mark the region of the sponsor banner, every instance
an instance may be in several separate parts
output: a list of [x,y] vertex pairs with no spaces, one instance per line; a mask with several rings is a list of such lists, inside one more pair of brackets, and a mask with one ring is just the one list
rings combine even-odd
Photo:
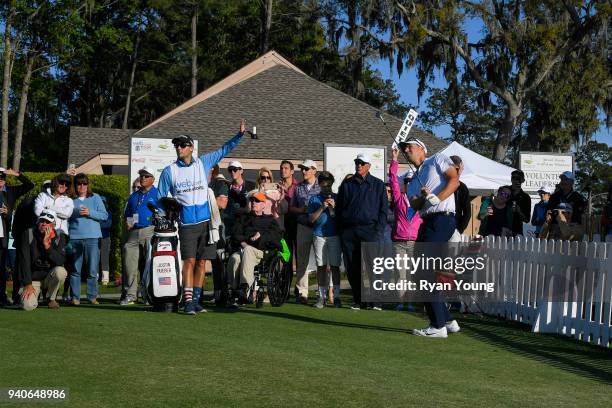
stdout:
[[545,185],[550,186],[554,192],[555,187],[559,182],[559,175],[566,171],[573,171],[573,154],[558,154],[534,152],[521,152],[519,167],[525,174],[525,182],[522,187],[524,191],[532,192],[536,192],[541,186]]
[[[156,186],[160,175],[164,168],[176,160],[176,153],[174,147],[171,142],[172,138],[167,139],[145,138],[132,137],[131,139],[130,156],[130,185],[138,176],[138,170],[146,166],[154,170],[155,182]],[[198,157],[198,141],[194,140],[194,155]]]

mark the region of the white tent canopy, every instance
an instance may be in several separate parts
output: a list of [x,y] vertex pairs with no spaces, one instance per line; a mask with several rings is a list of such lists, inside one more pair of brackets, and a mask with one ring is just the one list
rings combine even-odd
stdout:
[[448,156],[455,155],[461,157],[464,165],[464,170],[461,175],[460,180],[467,185],[470,190],[471,195],[477,195],[488,194],[495,191],[502,185],[510,185],[511,181],[511,172],[516,169],[499,163],[483,156],[470,150],[456,142],[452,142],[449,146],[440,151]]

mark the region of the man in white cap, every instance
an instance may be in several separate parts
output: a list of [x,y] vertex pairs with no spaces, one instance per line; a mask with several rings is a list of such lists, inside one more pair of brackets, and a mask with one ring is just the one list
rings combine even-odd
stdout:
[[310,257],[310,252],[313,247],[313,234],[312,225],[309,220],[308,209],[308,205],[311,198],[316,196],[320,193],[320,189],[317,178],[317,164],[312,160],[308,159],[298,166],[301,170],[304,180],[297,185],[289,207],[289,212],[295,215],[297,222],[296,245],[296,287],[295,289],[296,303],[308,304],[308,273],[307,269]]
[[124,220],[127,231],[127,238],[123,248],[124,264],[125,268],[122,279],[122,297],[120,301],[121,306],[134,304],[137,299],[138,283],[144,269],[144,264],[149,248],[154,228],[151,222],[152,213],[148,206],[149,202],[156,206],[159,192],[154,185],[155,177],[155,171],[149,167],[145,166],[138,171],[140,187],[128,199],[124,212]]
[[55,225],[57,218],[55,211],[48,209],[44,209],[37,218],[36,226],[25,230],[20,239],[19,254],[17,258],[19,263],[19,279],[22,287],[21,292],[22,308],[28,312],[38,307],[38,299],[41,288],[47,289],[47,304],[50,309],[59,309],[59,305],[56,300],[57,292],[68,274],[64,267],[65,257],[65,248],[68,238],[60,229],[56,230]]
[[583,215],[586,207],[587,201],[582,195],[574,190],[575,176],[573,172],[569,171],[565,171],[560,176],[559,190],[551,195],[548,205],[548,211],[555,210],[560,203],[566,203],[571,204],[573,210],[571,217],[572,222],[581,224]]
[[358,310],[362,309],[361,286],[362,271],[361,264],[361,243],[366,242],[379,242],[383,240],[385,228],[387,224],[387,214],[389,206],[386,188],[384,182],[370,174],[371,158],[365,153],[360,153],[354,158],[355,173],[352,177],[343,181],[339,188],[336,203],[336,224],[341,240],[345,266],[353,297],[352,310]]
[[[419,229],[417,242],[448,242],[456,229],[455,206],[454,193],[459,186],[459,177],[456,168],[450,158],[441,152],[427,158],[427,149],[424,143],[416,138],[409,138],[404,142],[400,143],[400,148],[406,152],[409,160],[416,168],[413,179],[408,187],[407,193],[411,206],[420,212],[423,222]],[[440,299],[432,299],[435,301],[425,303],[425,308],[430,320],[429,327],[418,330],[413,330],[413,334],[420,336],[446,338],[448,332],[459,332],[459,325],[452,318],[445,303]],[[437,256],[441,254],[431,254]]]
[[546,215],[548,208],[548,202],[551,196],[552,190],[550,186],[546,185],[542,185],[538,190],[538,194],[541,200],[534,207],[531,222],[532,225],[536,227],[534,233],[537,238],[541,231],[543,225],[545,221]]
[[239,132],[218,149],[198,157],[193,156],[194,147],[192,138],[182,134],[172,140],[177,154],[177,160],[162,171],[158,185],[159,197],[165,197],[171,194],[181,206],[179,230],[179,236],[181,248],[183,284],[183,298],[185,302],[185,314],[190,315],[205,311],[194,299],[198,299],[202,291],[205,269],[207,246],[216,245],[208,243],[209,225],[211,213],[208,201],[208,175],[211,168],[217,164],[239,144],[246,129],[246,123],[243,119],[240,123]]

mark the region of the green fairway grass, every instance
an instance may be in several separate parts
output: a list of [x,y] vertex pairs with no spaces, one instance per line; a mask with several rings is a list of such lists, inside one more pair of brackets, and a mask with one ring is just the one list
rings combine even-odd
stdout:
[[44,406],[183,407],[200,406],[223,407],[322,407],[491,406],[608,406],[612,389],[612,354],[609,350],[556,336],[531,334],[525,326],[493,319],[470,316],[459,319],[462,331],[445,339],[420,338],[408,334],[408,329],[427,325],[422,315],[395,311],[353,311],[347,308],[318,310],[312,307],[290,304],[277,308],[267,305],[261,309],[250,306],[234,311],[210,308],[208,313],[193,316],[154,313],[140,305],[121,307],[111,302],[97,306],[63,307],[58,312],[43,307],[34,311],[0,310],[0,346],[2,351],[0,388],[67,387],[70,393],[69,402]]

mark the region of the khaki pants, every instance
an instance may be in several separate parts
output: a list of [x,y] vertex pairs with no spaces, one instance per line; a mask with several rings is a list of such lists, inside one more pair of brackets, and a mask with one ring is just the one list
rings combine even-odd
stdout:
[[34,289],[34,294],[30,296],[22,302],[22,308],[27,311],[31,311],[38,307],[38,297],[42,288],[47,288],[47,298],[50,299],[55,300],[60,286],[63,283],[67,276],[67,271],[62,265],[54,267],[43,281],[32,281],[32,285]]
[[138,286],[139,277],[144,269],[144,264],[149,250],[151,239],[153,235],[154,227],[152,226],[128,231],[128,236],[124,246],[123,256],[124,255],[125,268],[122,280],[123,290],[123,296],[128,295],[136,299]]
[[231,288],[235,290],[239,289],[239,284],[246,284],[250,288],[254,281],[254,267],[260,263],[264,256],[264,252],[248,245],[240,252],[234,252],[228,261],[227,270],[228,282]]
[[313,247],[313,237],[312,228],[299,224],[297,226],[297,236],[296,240],[297,256],[296,281],[296,286],[299,292],[299,295],[303,297],[308,297],[308,274],[307,269],[310,257],[311,248]]

